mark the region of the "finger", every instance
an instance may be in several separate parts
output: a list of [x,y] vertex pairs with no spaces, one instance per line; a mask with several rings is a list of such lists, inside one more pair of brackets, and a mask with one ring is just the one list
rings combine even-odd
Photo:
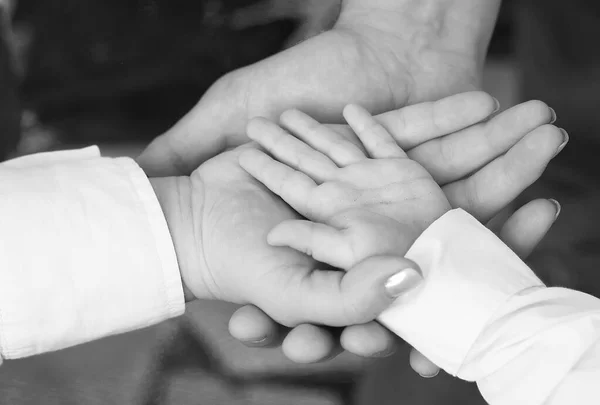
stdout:
[[297,363],[303,364],[314,363],[330,359],[341,353],[341,349],[338,343],[338,339],[334,336],[328,328],[318,326],[309,324],[301,324],[291,330],[283,341],[282,348],[285,355],[291,360]]
[[246,345],[252,347],[261,347],[270,346],[275,343],[279,342],[281,326],[274,321],[270,317],[257,307],[251,305],[247,305],[240,308],[233,313],[229,322],[229,331],[232,336]]
[[[326,263],[337,268],[346,268],[353,259],[354,254],[343,232],[324,224],[301,220],[289,220],[281,223],[274,227],[267,236],[267,242],[272,246],[286,246],[313,257],[317,261]],[[301,215],[308,216],[302,210],[297,210]]]
[[515,212],[506,222],[503,226],[500,232],[500,238],[518,255],[523,259],[526,259],[545,236],[552,226],[560,214],[560,204],[554,200],[537,199],[528,203]]
[[370,113],[360,106],[354,105],[347,105],[343,111],[343,116],[361,141],[371,158],[402,158],[406,157],[406,153],[402,150],[393,137],[388,132]]
[[425,378],[432,378],[438,375],[441,369],[437,366],[417,350],[413,348],[410,353],[409,361],[412,368],[416,372],[421,376]]
[[446,135],[470,126],[485,119],[498,110],[499,104],[497,100],[488,94],[480,91],[473,91],[455,95],[432,102],[424,102],[385,113],[377,116],[377,120],[391,133],[400,147],[406,151],[435,138]]
[[551,125],[545,125],[535,129],[524,137],[504,155],[499,157],[468,178],[444,186],[443,190],[453,207],[461,207],[482,222],[486,222],[512,201],[526,188],[539,178],[549,162],[555,155],[564,139],[561,130]]
[[307,211],[307,202],[312,191],[316,186],[315,182],[308,176],[285,165],[273,159],[261,151],[254,149],[249,149],[240,154],[239,161],[240,166],[253,177],[267,187],[271,191],[279,196],[298,212],[303,213]]
[[443,185],[468,175],[504,153],[530,132],[542,125],[550,122],[553,118],[552,110],[544,103],[540,101],[531,101],[516,106],[501,113],[487,121],[472,126],[445,137],[433,140],[410,151],[409,156],[424,166],[439,184]]
[[294,302],[304,322],[317,323],[332,326],[344,326],[369,322],[373,320],[399,296],[412,289],[422,281],[422,276],[419,269],[414,262],[401,257],[385,256],[373,256],[356,265],[346,273],[339,271],[314,271],[308,274],[299,273],[286,290],[286,299],[290,302]]
[[348,326],[343,331],[340,338],[340,343],[344,349],[356,355],[363,357],[387,357],[393,354],[397,346],[398,339],[394,334],[377,322],[369,322],[367,323]]
[[248,137],[258,143],[279,161],[306,174],[318,182],[322,182],[330,178],[338,167],[329,158],[293,136],[274,123],[264,118],[254,118],[248,123],[247,130]]
[[366,159],[366,156],[360,148],[350,141],[347,137],[333,129],[333,127],[324,125],[298,110],[288,110],[281,115],[280,120],[281,125],[288,131],[298,138],[302,140],[316,150],[321,152],[334,162],[339,167],[344,167],[362,160]]

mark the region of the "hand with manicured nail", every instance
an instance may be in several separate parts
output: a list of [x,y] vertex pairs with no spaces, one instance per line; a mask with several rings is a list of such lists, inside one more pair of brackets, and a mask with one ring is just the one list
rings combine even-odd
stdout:
[[[163,198],[172,200],[163,205],[177,252],[184,284],[195,297],[218,299],[240,304],[254,304],[282,325],[294,327],[306,323],[342,326],[361,324],[371,320],[389,304],[394,296],[419,276],[408,268],[416,269],[414,263],[404,259],[398,252],[407,248],[430,220],[407,223],[407,232],[390,235],[385,239],[396,242],[378,250],[377,265],[368,265],[373,259],[359,264],[360,259],[374,255],[374,245],[350,258],[353,269],[345,273],[319,263],[308,255],[293,249],[270,246],[267,242],[267,235],[277,225],[288,220],[300,219],[299,214],[245,171],[237,162],[244,151],[257,149],[257,145],[250,143],[219,155],[201,165],[190,177],[165,178],[161,181],[170,191]],[[432,103],[427,103],[391,112],[382,117],[383,122],[391,126],[402,124],[406,142],[415,144],[469,128],[493,111],[496,104],[490,96],[479,92],[472,92]],[[406,208],[426,212],[431,221],[449,207],[444,195],[421,166],[405,159],[415,173],[424,176],[429,191],[420,189],[415,183],[415,191],[436,192],[438,196],[413,207],[408,200]],[[360,140],[340,133],[351,153],[364,156]],[[383,226],[388,219],[384,202],[372,214],[379,215]],[[392,166],[377,163],[382,171],[397,170]],[[297,124],[292,114],[287,116],[290,127]],[[395,196],[405,193],[402,187],[396,187]],[[321,137],[315,132],[319,140],[330,141],[330,137]],[[263,334],[255,340],[265,342]],[[343,268],[351,263],[336,263]],[[364,177],[362,186],[371,180]],[[293,359],[306,362],[311,359]],[[411,195],[403,194],[409,201]],[[405,209],[395,206],[396,211]]]
[[[271,229],[279,223],[299,218],[297,213],[239,166],[238,159],[243,150],[258,148],[256,144],[248,144],[219,155],[203,164],[189,177],[162,179],[181,182],[165,196],[174,201],[165,212],[178,254],[184,284],[197,298],[215,298],[241,304],[253,304],[239,309],[231,319],[230,332],[239,340],[257,345],[280,344],[286,356],[297,362],[308,363],[322,360],[345,350],[363,356],[392,352],[394,336],[377,322],[357,323],[345,326],[338,338],[320,323],[326,318],[335,320],[334,325],[343,325],[342,319],[366,320],[391,302],[385,290],[389,277],[415,266],[401,257],[387,255],[370,257],[347,273],[331,270],[296,250],[270,246],[266,240]],[[493,112],[496,104],[490,96],[480,92],[472,92],[392,111],[377,117],[412,159],[418,161],[436,180],[453,206],[461,207],[485,222],[541,174],[540,169],[554,153],[562,138],[557,128],[542,125],[550,119],[548,107],[537,102],[525,103],[485,121],[479,122]],[[546,209],[536,202],[517,222],[526,224],[512,233],[522,235],[545,224],[545,220],[527,221]],[[300,123],[298,111],[288,111],[280,119],[288,131],[295,132]],[[363,150],[359,139],[344,126],[328,126],[340,134],[339,141],[348,140]],[[316,129],[312,134],[315,143],[322,137]],[[330,301],[344,302],[337,306],[325,306]],[[363,313],[351,314],[358,307]],[[293,327],[289,331],[277,324]],[[520,180],[511,183],[506,178]],[[469,197],[475,191],[477,199]],[[513,169],[521,176],[512,175]]]
[[[270,152],[274,159],[260,150],[247,150],[240,157],[240,164],[246,171],[285,201],[308,220],[290,220],[277,225],[268,235],[269,245],[291,247],[331,266],[347,270],[369,257],[375,255],[404,256],[414,241],[427,227],[451,208],[450,203],[439,186],[422,166],[409,158],[386,129],[361,107],[348,105],[343,112],[346,120],[361,142],[366,153],[349,141],[340,141],[337,133],[324,127],[319,129],[319,124],[299,111],[295,137],[267,119],[255,118],[248,126],[248,136]],[[402,292],[401,281],[411,283],[414,278],[396,275],[387,284],[395,297]],[[319,142],[314,142],[310,135],[319,131]]]

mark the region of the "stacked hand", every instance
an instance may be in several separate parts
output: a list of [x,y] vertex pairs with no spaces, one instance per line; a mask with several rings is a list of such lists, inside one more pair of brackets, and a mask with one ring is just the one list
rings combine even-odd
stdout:
[[[247,142],[245,127],[249,118],[261,116],[276,120],[285,109],[300,108],[327,122],[340,122],[342,106],[357,102],[372,111],[389,111],[406,105],[440,98],[478,87],[487,46],[493,27],[499,1],[480,2],[408,1],[377,1],[345,0],[340,16],[334,28],[270,58],[227,75],[216,82],[191,112],[169,131],[154,141],[139,158],[139,162],[150,176],[186,175],[202,163],[226,149]],[[477,130],[465,131],[428,143],[429,137],[442,136],[468,127],[467,121],[456,122],[451,115],[430,134],[412,127],[405,131],[402,122],[407,121],[402,113],[389,114],[384,124],[410,156],[422,164],[443,187],[452,205],[462,207],[482,220],[487,220],[502,208],[524,188],[537,178],[550,158],[548,150],[556,147],[556,138],[546,137],[539,131],[527,143],[540,148],[527,152],[525,142],[516,143],[539,125],[550,120],[550,111],[544,105],[532,105],[520,110],[523,115],[515,127],[508,126],[505,137],[501,125],[481,125]],[[518,212],[504,227],[502,233],[515,249],[525,254],[535,246],[554,220],[555,206],[548,201],[536,201]],[[339,352],[339,341],[327,329],[304,323],[288,333],[284,341],[284,350],[289,357],[302,362],[318,361]],[[249,345],[271,345],[279,343],[283,335],[278,324],[255,306],[245,306],[235,313],[230,322],[231,333]],[[394,342],[393,337],[377,325],[369,324],[345,328],[341,341],[344,347],[359,355],[390,354]],[[509,164],[530,153],[531,157],[521,162],[524,175],[511,184],[505,181],[515,173]],[[484,118],[491,113],[489,98],[487,103],[474,105],[473,122]],[[512,147],[515,151],[511,156],[493,161]],[[394,267],[393,262],[379,265]]]
[[[189,207],[189,217],[183,217],[174,226],[173,233],[179,256],[188,258],[181,263],[185,283],[196,296],[219,298],[234,302],[255,304],[280,323],[295,328],[284,338],[284,350],[289,357],[300,362],[318,361],[336,351],[336,342],[326,329],[312,324],[319,323],[337,326],[348,325],[341,337],[342,346],[358,355],[372,355],[393,346],[393,337],[381,326],[369,320],[389,303],[382,292],[384,281],[407,265],[394,256],[380,256],[377,261],[360,263],[348,274],[361,274],[352,280],[339,271],[314,271],[325,268],[296,250],[269,246],[266,241],[267,234],[280,222],[298,218],[297,214],[244,171],[237,163],[241,153],[257,146],[249,144],[211,159],[194,172],[188,184],[180,189],[180,207]],[[405,150],[410,158],[423,166],[440,185],[451,206],[464,208],[483,221],[488,220],[537,178],[563,142],[562,132],[547,123],[553,119],[551,109],[539,102],[525,103],[477,125],[496,109],[495,101],[486,94],[475,92],[455,96],[435,102],[408,107],[378,117],[379,121]],[[540,200],[529,204],[516,213],[501,231],[501,235],[512,237],[512,244],[519,253],[527,254],[548,229],[555,218],[556,208],[551,202]],[[246,307],[235,315],[230,324],[232,334],[243,340],[261,340],[264,345],[278,341],[275,325],[257,307]],[[311,127],[313,140],[318,143],[324,127],[297,112],[287,112],[281,118],[281,125],[291,133],[306,132],[303,122]],[[428,210],[432,219],[416,224],[413,237],[448,206],[437,205],[436,199]],[[338,140],[351,139],[356,146],[361,144],[340,127],[333,127]],[[253,133],[262,132],[260,127],[273,125],[259,119],[251,125]],[[189,232],[196,236],[193,243],[178,242],[178,234],[185,235]],[[337,307],[323,304],[331,301],[330,293],[343,299]],[[361,310],[348,313],[349,304]],[[363,152],[359,147],[352,152],[357,156]]]
[[373,119],[367,111],[357,106],[348,106],[344,111],[346,119],[361,141],[366,153],[350,142],[340,137],[334,130],[323,127],[318,132],[319,124],[303,113],[290,113],[296,123],[295,137],[266,119],[255,119],[248,125],[248,135],[269,152],[276,160],[257,150],[246,151],[240,158],[240,164],[249,173],[310,221],[293,220],[279,224],[269,233],[268,240],[272,246],[287,246],[312,256],[316,260],[347,270],[368,257],[378,255],[403,256],[414,241],[431,223],[450,209],[450,204],[439,186],[422,166],[410,159],[383,126]]

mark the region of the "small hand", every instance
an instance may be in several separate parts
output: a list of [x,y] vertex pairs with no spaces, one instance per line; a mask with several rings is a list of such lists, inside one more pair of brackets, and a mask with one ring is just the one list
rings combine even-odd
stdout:
[[[463,208],[483,222],[487,222],[540,176],[548,162],[563,148],[566,141],[560,130],[547,123],[553,123],[557,117],[548,106],[538,101],[530,101],[514,107],[485,121],[462,129],[449,130],[448,121],[436,119],[444,128],[453,134],[427,141],[424,135],[433,128],[427,127],[423,133],[417,125],[407,125],[411,117],[439,117],[452,106],[462,105],[464,110],[452,110],[451,116],[460,117],[462,111],[476,111],[479,106],[487,106],[485,99],[476,99],[474,104],[467,98],[457,104],[454,98],[472,93],[467,93],[432,103],[428,106],[416,105],[379,116],[381,122],[407,151],[409,156],[423,165],[442,187],[452,206]],[[299,362],[313,362],[328,358],[344,349],[362,356],[386,355],[392,353],[396,344],[394,336],[376,323],[347,327],[339,337],[329,331],[314,325],[303,325],[285,333],[256,307],[246,306],[235,313],[230,322],[230,333],[247,344],[271,345],[283,342],[283,349],[287,356]],[[499,231],[499,236],[524,259],[528,256],[554,223],[557,212],[554,202],[542,199],[531,202],[514,213]],[[288,131],[296,133],[288,112],[280,119]],[[423,142],[407,143],[408,138]],[[428,367],[418,369],[425,373]]]
[[[279,225],[269,234],[269,244],[276,246],[288,246],[312,255],[316,259],[340,268],[348,269],[369,256],[384,254],[403,256],[416,238],[436,219],[451,208],[448,201],[440,188],[426,170],[408,157],[382,125],[375,121],[367,111],[357,106],[348,106],[344,111],[344,116],[365,147],[368,156],[350,142],[341,140],[336,132],[320,125],[307,115],[297,112],[295,137],[266,119],[254,119],[248,126],[248,135],[271,153],[277,160],[258,150],[247,151],[239,157],[241,166],[298,212],[312,221],[289,221]],[[385,226],[392,221],[396,227]],[[314,136],[315,132],[319,134],[318,142]],[[375,228],[373,221],[381,225]]]
[[221,154],[205,163],[192,174],[190,190],[182,193],[181,206],[192,206],[191,216],[169,224],[177,250],[184,284],[198,298],[218,299],[241,304],[254,304],[282,325],[295,326],[308,322],[334,326],[344,326],[368,321],[392,303],[392,297],[386,296],[384,289],[388,278],[414,264],[402,258],[382,257],[376,269],[366,266],[356,266],[350,272],[344,273],[319,264],[308,256],[292,249],[272,247],[266,243],[267,234],[279,222],[300,218],[292,209],[250,176],[238,164],[239,155],[245,150],[252,150],[256,147],[249,144]]

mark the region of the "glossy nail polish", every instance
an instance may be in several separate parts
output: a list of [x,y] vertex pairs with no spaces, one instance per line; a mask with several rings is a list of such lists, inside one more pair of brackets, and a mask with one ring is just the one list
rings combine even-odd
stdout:
[[408,268],[400,271],[389,278],[385,285],[385,289],[388,296],[395,299],[417,287],[423,280],[423,278],[420,272],[412,268]]

